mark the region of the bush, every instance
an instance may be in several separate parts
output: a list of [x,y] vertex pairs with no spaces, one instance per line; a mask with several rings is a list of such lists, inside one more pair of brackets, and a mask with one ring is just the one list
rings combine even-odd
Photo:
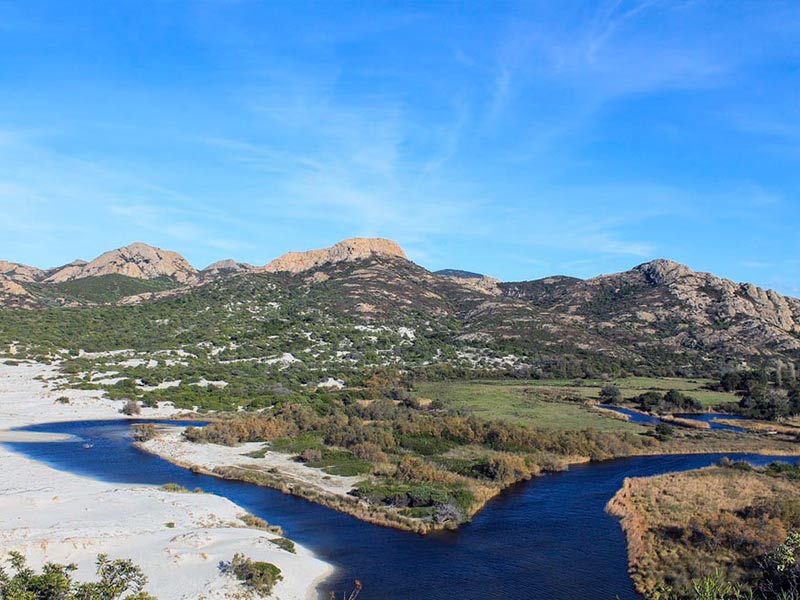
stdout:
[[656,437],[661,441],[665,441],[672,437],[674,433],[674,428],[666,423],[661,422],[656,425],[655,430]]
[[362,442],[355,445],[350,449],[357,458],[374,463],[384,463],[388,461],[388,457],[377,444],[370,442]]
[[280,537],[269,540],[269,542],[275,545],[284,550],[294,554],[296,553],[296,548],[295,543],[291,540],[284,537]]
[[9,555],[9,562],[14,575],[9,576],[0,568],[0,600],[116,600],[125,596],[126,600],[157,600],[142,590],[148,581],[139,567],[128,560],[109,560],[105,554],[99,554],[96,560],[98,581],[87,583],[77,583],[72,580],[72,574],[77,568],[75,564],[63,565],[52,563],[45,564],[41,574],[36,574],[34,570],[27,567],[25,556],[12,551]]
[[316,463],[322,460],[322,451],[318,449],[305,449],[300,453],[299,458],[302,462],[309,463]]
[[141,414],[141,407],[138,401],[134,400],[128,400],[120,412],[127,416],[136,416]]
[[150,423],[146,424],[140,424],[133,427],[133,439],[138,442],[145,442],[153,439],[158,436],[158,431],[155,425]]
[[276,583],[282,580],[281,570],[273,564],[265,562],[257,562],[237,552],[230,562],[220,566],[223,572],[232,574],[248,588],[260,596],[265,597],[270,595]]
[[264,519],[248,513],[246,513],[238,516],[238,518],[250,528],[259,529],[280,535],[284,534],[280,526],[271,525]]
[[612,404],[618,402],[621,398],[621,393],[618,387],[609,384],[602,387],[599,395],[601,402],[605,404]]
[[166,483],[161,486],[160,489],[162,491],[174,493],[190,493],[190,490],[178,484],[172,483]]

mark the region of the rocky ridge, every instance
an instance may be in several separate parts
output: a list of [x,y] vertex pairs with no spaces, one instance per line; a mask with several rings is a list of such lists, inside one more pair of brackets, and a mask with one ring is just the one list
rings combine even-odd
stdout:
[[46,276],[46,272],[38,268],[11,262],[0,260],[0,276],[18,282],[24,281],[29,282],[39,281]]
[[351,262],[375,256],[396,257],[406,260],[406,255],[402,248],[395,242],[381,238],[351,238],[340,242],[328,248],[299,252],[290,252],[281,256],[262,267],[258,267],[254,271],[267,273],[282,272],[297,273],[310,270],[328,264],[334,264],[342,262]]
[[[140,304],[194,293],[213,283],[224,294],[232,294],[240,279],[244,285],[265,285],[300,289],[320,311],[346,315],[358,322],[377,324],[421,319],[434,328],[449,326],[458,341],[501,346],[522,355],[534,351],[549,356],[587,354],[634,362],[663,356],[677,364],[685,357],[695,365],[698,359],[709,365],[753,363],[778,358],[800,362],[800,301],[748,283],[737,283],[660,258],[625,271],[584,280],[557,275],[537,280],[506,283],[474,273],[458,271],[431,272],[409,261],[398,244],[386,239],[353,238],[325,249],[288,253],[259,268],[231,260],[219,261],[198,272],[180,255],[138,243],[105,254],[88,263],[78,261],[49,272],[13,263],[0,263],[0,307],[25,308],[95,304]],[[104,286],[117,286],[116,295],[108,294]]]
[[138,279],[154,279],[160,277],[167,277],[179,283],[192,282],[197,276],[197,271],[178,253],[164,250],[139,242],[104,253],[87,264],[79,261],[58,269],[47,276],[45,282],[58,283],[88,277],[116,274]]
[[239,273],[243,273],[253,271],[256,267],[247,263],[239,262],[232,259],[226,259],[212,263],[199,272],[202,277],[216,277],[229,275]]

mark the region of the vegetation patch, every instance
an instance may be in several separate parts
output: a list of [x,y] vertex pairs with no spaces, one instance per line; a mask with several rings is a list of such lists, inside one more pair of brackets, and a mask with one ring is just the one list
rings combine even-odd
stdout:
[[293,554],[297,553],[295,543],[291,540],[287,538],[283,537],[277,537],[279,538],[270,539],[269,542],[284,550]]
[[[632,576],[638,590],[648,598],[697,597],[692,595],[698,581],[712,582],[717,579],[759,597],[771,598],[780,596],[758,595],[765,591],[761,587],[765,557],[786,541],[792,531],[800,530],[800,467],[778,464],[757,470],[746,463],[727,463],[723,466],[646,478],[628,479],[608,506],[610,512],[622,518],[622,525],[627,535]],[[729,595],[713,596],[720,599],[737,597]]]
[[45,563],[40,574],[28,567],[26,559],[21,553],[10,552],[8,562],[11,569],[10,575],[0,566],[0,600],[117,600],[123,597],[127,600],[157,600],[143,589],[148,581],[141,569],[131,561],[126,559],[111,560],[104,554],[98,555],[96,563],[97,581],[82,583],[73,580],[73,573],[78,569],[75,564],[63,565],[52,563]]
[[313,451],[309,454],[312,459],[304,461],[307,466],[315,468],[320,468],[327,473],[346,477],[362,475],[372,472],[373,467],[370,462],[360,459],[348,451],[324,448],[322,451]]
[[230,562],[221,565],[221,570],[232,575],[241,582],[247,589],[260,596],[266,597],[271,594],[275,585],[283,579],[280,568],[271,563],[252,560],[244,555],[237,553]]

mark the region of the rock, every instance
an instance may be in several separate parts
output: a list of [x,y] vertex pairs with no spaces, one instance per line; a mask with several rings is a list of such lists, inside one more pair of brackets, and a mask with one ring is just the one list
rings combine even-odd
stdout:
[[657,259],[638,266],[634,269],[642,272],[653,285],[660,285],[672,282],[679,278],[692,273],[689,268],[679,263],[665,259]]
[[0,275],[0,295],[19,296],[27,297],[25,296],[32,296],[25,288],[15,281]]
[[239,262],[232,259],[227,259],[213,263],[202,270],[200,274],[205,277],[212,277],[223,276],[238,273],[248,272],[254,270],[254,266],[247,263]]
[[406,259],[406,254],[398,244],[390,240],[379,238],[352,238],[340,242],[328,248],[303,252],[290,252],[272,261],[265,266],[256,268],[256,272],[286,272],[297,273],[309,270],[323,265],[344,262],[350,262],[374,256],[385,256]]
[[197,276],[197,271],[179,254],[137,242],[127,246],[107,252],[88,263],[77,261],[56,270],[47,277],[44,281],[56,283],[87,277],[117,274],[140,279],[152,279],[160,277],[167,277],[179,283],[193,282]]
[[43,270],[38,268],[11,262],[0,260],[0,275],[10,280],[20,282],[36,282],[43,278],[46,274]]

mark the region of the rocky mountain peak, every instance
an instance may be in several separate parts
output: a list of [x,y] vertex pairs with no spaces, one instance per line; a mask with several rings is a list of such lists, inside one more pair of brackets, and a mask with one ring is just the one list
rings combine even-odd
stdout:
[[76,262],[56,270],[47,277],[45,281],[57,283],[86,277],[118,274],[140,279],[154,279],[160,277],[168,277],[180,283],[185,283],[196,279],[197,271],[180,254],[151,246],[141,242],[137,242],[105,253],[87,263]]
[[0,260],[0,275],[10,280],[16,281],[31,282],[37,281],[43,277],[45,273],[40,269],[26,265]]
[[637,266],[635,270],[643,273],[650,283],[657,286],[659,285],[668,284],[693,273],[693,271],[684,265],[667,259],[657,259]]
[[327,264],[355,261],[377,255],[407,259],[406,254],[396,242],[381,238],[350,238],[342,241],[328,248],[301,252],[290,252],[281,256],[262,267],[255,269],[261,272],[277,272],[282,271],[296,273],[312,269]]
[[253,265],[236,261],[232,259],[225,259],[213,263],[204,268],[201,272],[204,276],[215,276],[252,271],[254,269]]

